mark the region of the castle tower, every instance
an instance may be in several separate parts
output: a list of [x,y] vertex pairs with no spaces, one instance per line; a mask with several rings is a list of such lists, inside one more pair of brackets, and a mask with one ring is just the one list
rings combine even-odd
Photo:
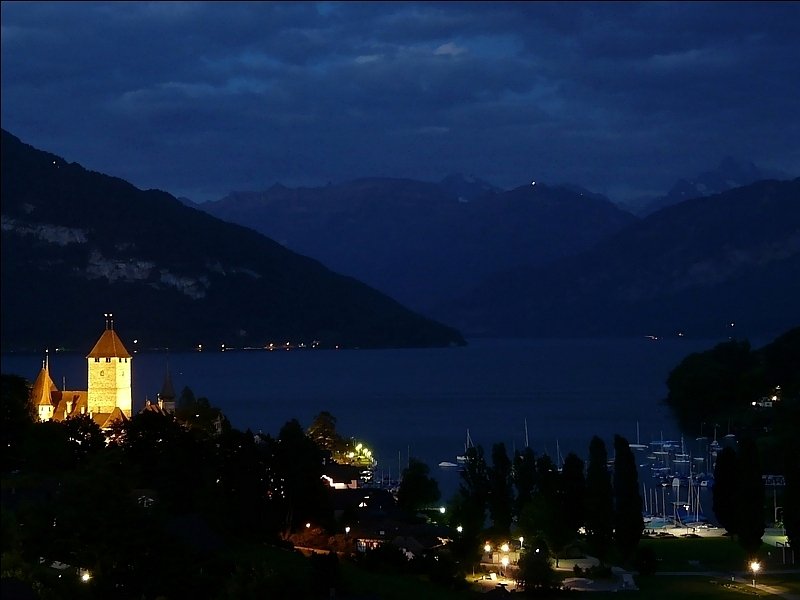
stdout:
[[36,409],[37,414],[40,421],[47,421],[53,418],[55,408],[52,397],[52,393],[58,390],[50,375],[49,370],[49,352],[42,363],[42,368],[33,384],[31,391],[31,400]]
[[88,409],[90,413],[109,414],[117,407],[130,419],[132,412],[131,372],[132,362],[132,356],[126,349],[113,328],[113,317],[110,313],[106,315],[106,328],[101,336],[87,357],[88,365]]

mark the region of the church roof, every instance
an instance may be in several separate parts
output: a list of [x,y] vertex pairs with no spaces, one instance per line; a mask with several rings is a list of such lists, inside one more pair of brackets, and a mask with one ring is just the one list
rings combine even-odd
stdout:
[[154,412],[160,414],[165,414],[162,408],[156,403],[151,403],[148,399],[141,411],[142,413],[147,412]]
[[169,369],[167,369],[161,391],[158,395],[159,400],[171,401],[175,400],[176,396],[172,382],[170,374]]
[[126,349],[119,337],[113,329],[106,329],[101,336],[91,351],[86,358],[104,358],[108,357],[123,358],[132,358]]

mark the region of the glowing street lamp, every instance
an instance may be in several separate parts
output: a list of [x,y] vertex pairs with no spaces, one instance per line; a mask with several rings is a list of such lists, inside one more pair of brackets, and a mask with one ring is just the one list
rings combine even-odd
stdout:
[[491,545],[487,542],[484,547],[484,551],[487,553],[491,552]]
[[754,589],[756,586],[756,576],[761,566],[759,562],[757,560],[753,560],[750,564],[749,566],[753,574],[753,583]]
[[504,543],[501,547],[501,551],[503,552],[507,552],[509,551],[509,547],[508,543]]
[[509,559],[507,556],[503,556],[501,560],[501,564],[503,568],[503,574],[504,578],[506,574],[506,568],[508,567],[509,563]]

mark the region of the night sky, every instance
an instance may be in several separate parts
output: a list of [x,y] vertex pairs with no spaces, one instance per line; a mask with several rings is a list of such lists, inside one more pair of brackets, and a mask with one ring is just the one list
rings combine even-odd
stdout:
[[800,174],[800,3],[404,3],[342,3],[2,2],[2,126],[26,142],[98,171],[124,178],[140,188],[157,188],[198,201],[218,199],[233,190],[262,190],[275,183],[317,186],[371,176],[404,177],[434,182],[456,171],[509,189],[532,181],[574,183],[622,201],[665,192],[675,180],[712,168],[726,155],[793,176]]

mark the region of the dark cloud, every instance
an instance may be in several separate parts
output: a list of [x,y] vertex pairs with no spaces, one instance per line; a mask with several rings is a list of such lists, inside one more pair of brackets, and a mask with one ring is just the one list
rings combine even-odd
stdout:
[[557,3],[483,2],[473,3],[296,2],[238,3],[130,2],[124,3],[2,2],[2,126],[29,143],[146,188],[156,187],[198,200],[215,199],[234,189],[260,189],[277,182],[312,185],[372,175],[438,179],[455,170],[470,173],[511,188],[533,177],[550,182],[570,181],[621,198],[664,191],[674,179],[705,170],[728,154],[794,175],[800,174],[800,127],[795,104],[800,94],[800,5],[793,3]]

